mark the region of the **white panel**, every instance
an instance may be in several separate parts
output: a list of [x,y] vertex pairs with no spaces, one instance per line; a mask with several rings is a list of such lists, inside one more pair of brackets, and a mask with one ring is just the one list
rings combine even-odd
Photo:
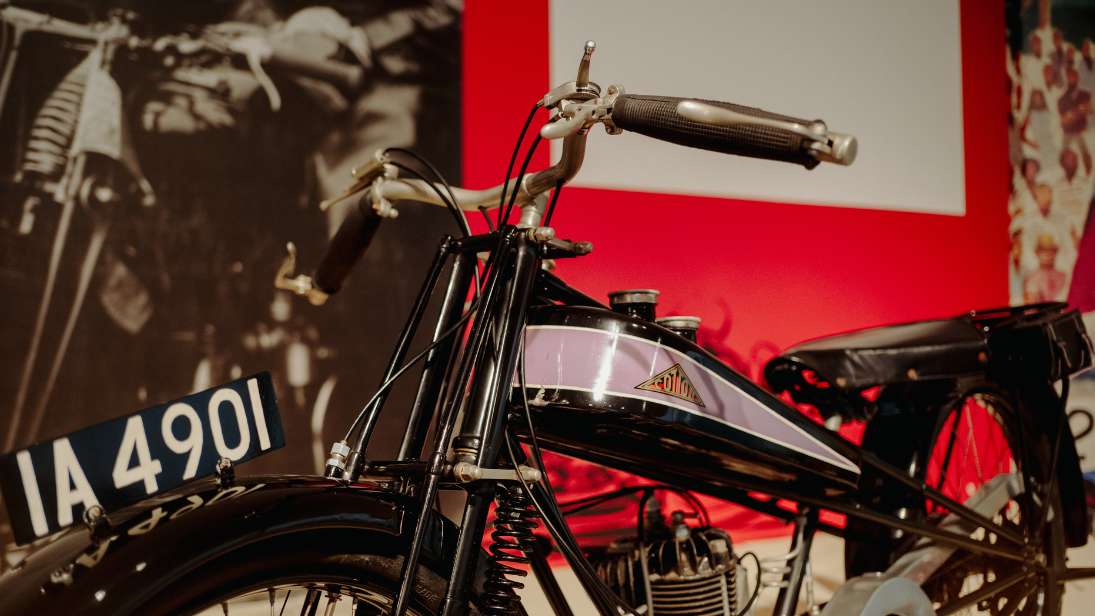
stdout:
[[554,85],[575,79],[584,41],[596,40],[590,79],[603,87],[621,83],[630,94],[684,96],[726,101],[809,119],[822,118],[832,130],[857,135],[860,155],[851,168],[824,163],[810,172],[799,166],[711,153],[660,142],[632,133],[610,138],[599,126],[591,132],[585,165],[574,185],[593,187],[962,215],[965,211],[959,12],[956,0],[924,0],[917,2],[767,0],[734,1],[700,0],[551,0],[551,72]]

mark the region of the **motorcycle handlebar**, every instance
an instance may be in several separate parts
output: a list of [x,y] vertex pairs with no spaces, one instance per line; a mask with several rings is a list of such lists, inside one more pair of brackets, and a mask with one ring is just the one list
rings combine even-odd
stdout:
[[330,241],[324,256],[313,275],[313,286],[327,294],[332,294],[339,291],[344,281],[369,246],[382,219],[368,203],[368,193],[358,204],[343,221],[335,235]]
[[693,100],[748,116],[775,120],[806,126],[810,125],[811,121],[769,112],[760,109],[722,102],[676,97],[623,94],[616,99],[612,112],[612,120],[616,127],[675,144],[717,152],[800,164],[810,170],[820,162],[807,151],[806,137],[787,130],[758,125],[718,126],[699,122],[685,118],[676,111],[680,102]]

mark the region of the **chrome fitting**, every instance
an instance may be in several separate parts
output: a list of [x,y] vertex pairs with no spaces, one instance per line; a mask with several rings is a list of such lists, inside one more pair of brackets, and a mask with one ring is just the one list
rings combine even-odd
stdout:
[[459,483],[468,483],[480,480],[509,481],[516,481],[520,480],[526,483],[535,483],[541,480],[542,474],[539,470],[523,465],[519,466],[520,477],[517,470],[511,469],[485,469],[473,464],[461,461],[453,466],[453,476]]
[[333,444],[330,453],[330,458],[326,461],[326,466],[336,468],[341,471],[345,471],[346,467],[347,458],[350,452],[350,449],[345,441],[340,441]]
[[529,228],[526,233],[529,240],[539,243],[544,243],[555,238],[555,230],[550,227],[535,227],[533,228]]
[[222,457],[216,462],[215,471],[216,482],[219,490],[229,489],[233,486],[235,477],[232,462],[228,457]]
[[83,522],[89,533],[89,536],[93,544],[98,545],[110,534],[112,526],[110,521],[105,512],[105,510],[100,504],[95,504],[85,509],[83,516]]

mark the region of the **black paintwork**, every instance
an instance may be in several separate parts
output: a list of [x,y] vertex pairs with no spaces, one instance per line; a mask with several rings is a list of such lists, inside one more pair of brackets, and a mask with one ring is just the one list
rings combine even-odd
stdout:
[[[569,390],[547,390],[542,397],[549,404],[533,406],[533,414],[545,440],[575,451],[590,450],[659,468],[680,467],[680,472],[702,477],[724,486],[736,479],[798,484],[809,493],[840,491],[856,486],[857,474],[817,460],[705,416],[641,399],[605,395],[598,399],[585,392]],[[552,306],[532,308],[529,313],[529,325],[567,326],[615,332],[649,340],[692,358],[858,466],[859,452],[853,445],[820,426],[687,339],[656,324],[608,310],[583,307]]]
[[[250,478],[221,493],[212,480],[201,480],[111,514],[112,527],[101,545],[94,546],[85,527],[77,526],[33,545],[30,557],[0,577],[0,614],[76,614],[87,615],[128,613],[156,594],[163,584],[232,550],[285,534],[337,528],[345,541],[370,543],[395,542],[413,526],[405,519],[413,501],[407,497],[368,486],[344,484],[322,477],[276,476]],[[454,554],[456,530],[453,524],[432,512],[422,544],[423,563],[446,576]],[[72,566],[70,584],[50,582],[52,572]],[[136,534],[156,518],[156,525],[143,534]],[[94,596],[101,590],[104,594],[101,601]],[[196,499],[205,504],[195,507]]]

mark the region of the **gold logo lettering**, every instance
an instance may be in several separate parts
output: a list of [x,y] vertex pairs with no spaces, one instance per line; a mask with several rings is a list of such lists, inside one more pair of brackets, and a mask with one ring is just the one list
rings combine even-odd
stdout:
[[672,367],[654,376],[636,387],[638,389],[661,393],[691,402],[700,406],[705,406],[692,383],[679,364],[674,364]]

